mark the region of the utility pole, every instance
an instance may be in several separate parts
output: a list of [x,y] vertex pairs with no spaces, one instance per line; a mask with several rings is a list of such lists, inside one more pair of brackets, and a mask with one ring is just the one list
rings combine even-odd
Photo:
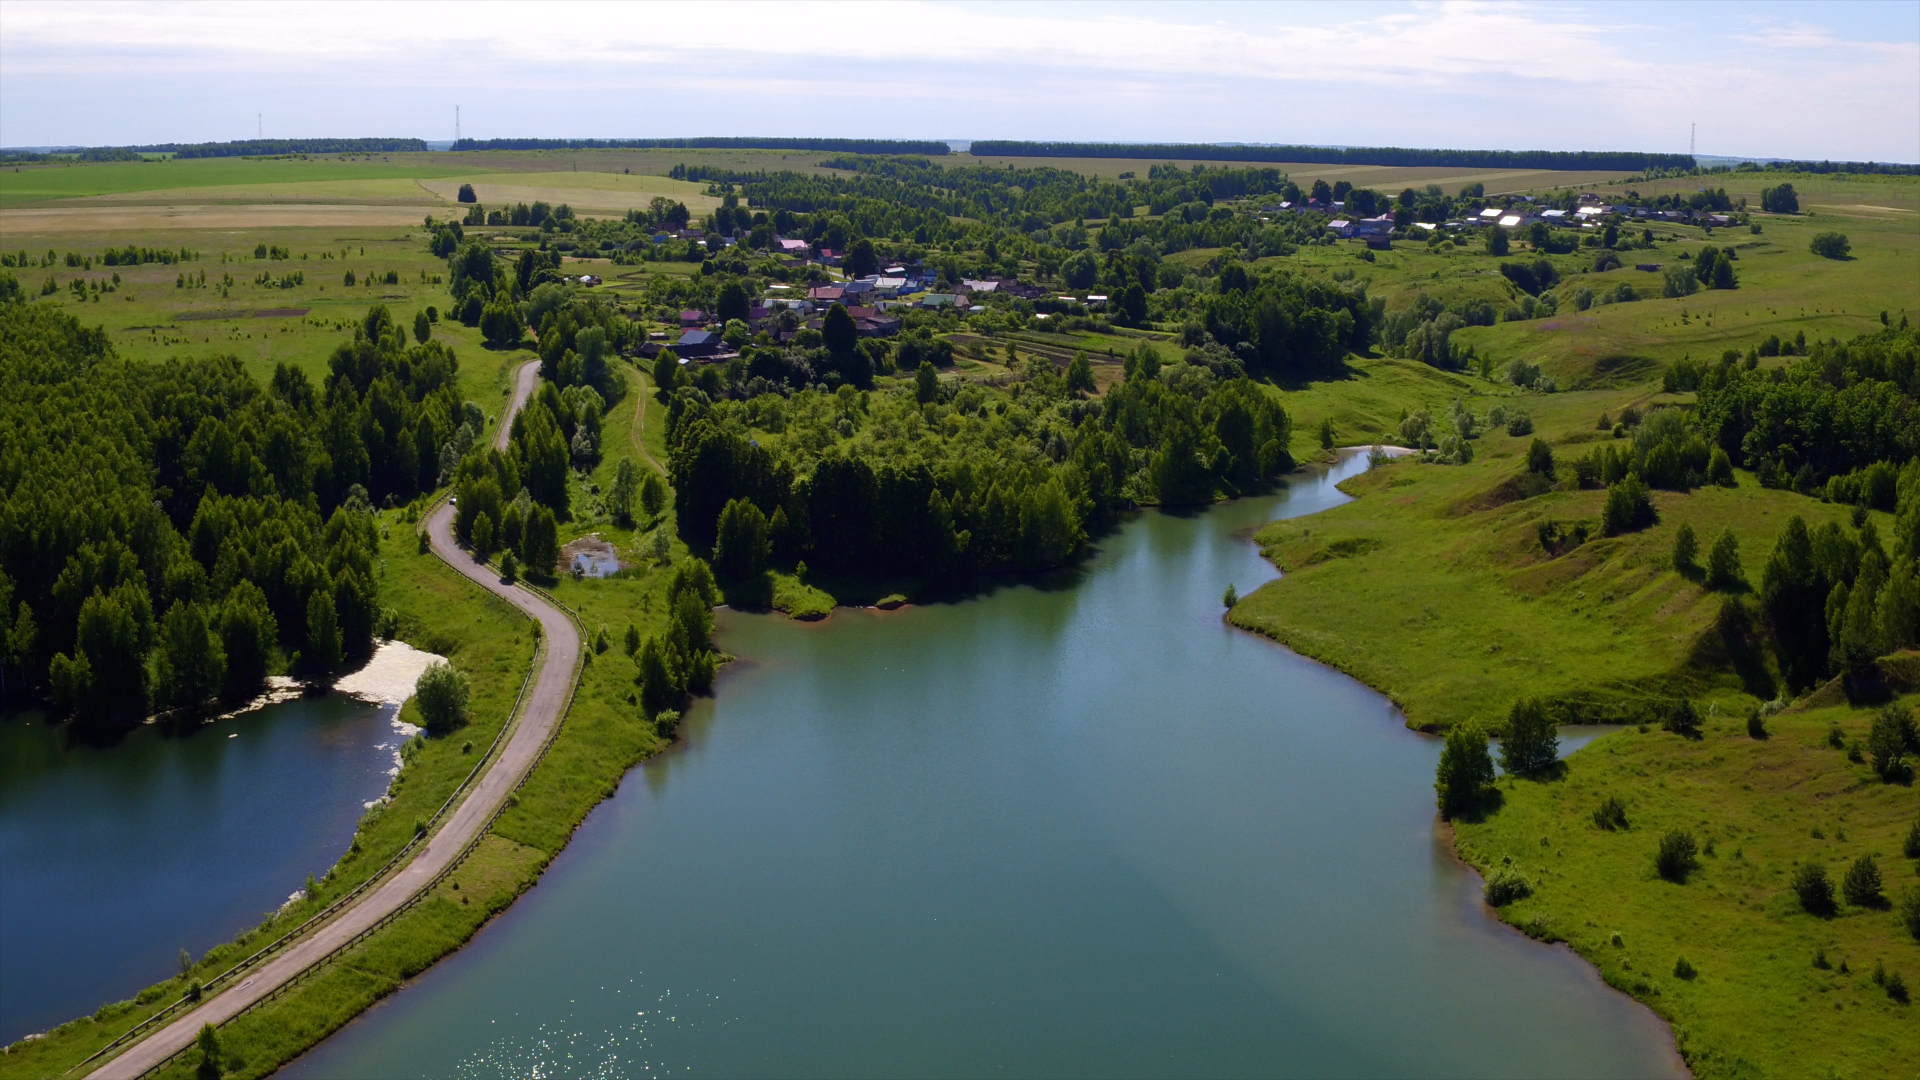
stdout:
[[1697,127],[1697,123],[1690,122],[1689,157],[1695,156]]
[[264,139],[262,113],[256,113],[257,127],[257,138]]
[[456,104],[456,143],[460,140],[461,136],[460,119],[460,106]]

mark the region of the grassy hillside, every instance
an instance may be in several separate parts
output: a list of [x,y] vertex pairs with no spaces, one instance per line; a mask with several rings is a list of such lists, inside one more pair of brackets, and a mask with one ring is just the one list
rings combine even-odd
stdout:
[[[1769,719],[1767,738],[1750,738],[1743,717],[1750,698],[1718,693],[1719,710],[1697,741],[1661,731],[1630,729],[1590,744],[1546,780],[1502,780],[1499,812],[1455,825],[1457,850],[1486,873],[1511,863],[1531,881],[1533,894],[1501,908],[1501,917],[1539,938],[1564,941],[1596,966],[1611,985],[1638,998],[1673,1023],[1677,1043],[1697,1077],[1913,1076],[1920,1058],[1920,1027],[1913,1005],[1897,1000],[1873,977],[1877,966],[1898,974],[1910,989],[1920,982],[1920,947],[1891,908],[1906,891],[1920,888],[1920,866],[1902,850],[1920,807],[1911,787],[1885,784],[1826,740],[1831,725],[1840,725],[1846,741],[1862,739],[1874,711],[1839,705],[1794,709]],[[1842,902],[1830,918],[1803,911],[1789,884],[1795,867],[1806,860],[1821,864],[1837,886],[1854,859],[1875,855],[1889,903],[1864,907]],[[1687,829],[1702,849],[1697,868],[1679,885],[1656,874],[1653,856],[1664,833]],[[1625,802],[1628,827],[1610,831],[1596,827],[1592,812],[1608,796]],[[1675,974],[1683,956],[1696,974]]]
[[[1904,841],[1920,809],[1909,786],[1884,784],[1842,745],[1857,749],[1878,707],[1854,707],[1830,687],[1767,719],[1765,738],[1748,734],[1747,713],[1786,691],[1761,655],[1731,649],[1715,622],[1727,596],[1672,568],[1673,539],[1684,522],[1707,544],[1725,527],[1735,532],[1751,586],[1789,515],[1817,524],[1851,517],[1853,509],[1762,486],[1742,471],[1733,486],[1653,493],[1657,525],[1551,553],[1541,529],[1598,528],[1604,493],[1566,483],[1570,460],[1613,442],[1599,415],[1690,403],[1692,395],[1660,394],[1660,375],[1673,361],[1747,350],[1766,335],[1849,338],[1920,313],[1920,186],[1911,179],[1793,177],[1808,216],[1759,216],[1762,232],[1660,228],[1653,253],[1625,252],[1624,261],[1670,261],[1681,251],[1737,243],[1740,289],[1574,310],[1565,298],[1622,277],[1658,286],[1657,276],[1628,269],[1580,274],[1579,256],[1552,256],[1563,275],[1557,316],[1456,331],[1480,356],[1536,362],[1575,392],[1520,394],[1479,378],[1381,359],[1355,362],[1352,377],[1283,394],[1296,419],[1295,452],[1326,415],[1348,445],[1394,434],[1391,418],[1424,408],[1443,422],[1454,398],[1483,419],[1495,403],[1531,415],[1533,435],[1481,434],[1470,465],[1397,462],[1346,482],[1356,501],[1309,518],[1270,524],[1256,538],[1286,574],[1239,603],[1229,618],[1352,674],[1393,697],[1414,726],[1436,729],[1475,719],[1498,726],[1517,697],[1542,695],[1587,718],[1641,721],[1678,695],[1693,698],[1709,719],[1697,741],[1636,724],[1585,748],[1543,779],[1502,779],[1499,800],[1454,827],[1459,854],[1488,875],[1512,865],[1531,882],[1531,895],[1499,908],[1499,917],[1543,940],[1565,940],[1615,985],[1670,1019],[1686,1061],[1699,1076],[1915,1075],[1920,1026],[1875,970],[1899,973],[1910,989],[1920,971],[1920,950],[1893,907],[1920,879]],[[1445,302],[1516,297],[1484,252],[1420,247],[1359,261],[1351,249],[1318,248],[1293,257],[1313,272],[1367,278],[1393,311],[1423,291]],[[1862,855],[1877,856],[1887,904],[1842,904],[1831,918],[1807,914],[1788,885],[1795,865],[1818,861],[1835,881]],[[1661,835],[1689,829],[1702,851],[1685,885],[1660,878],[1652,860]],[[1554,484],[1528,480],[1525,453],[1536,435],[1550,445],[1559,466]],[[1854,257],[1839,262],[1810,255],[1807,240],[1826,229],[1848,234]],[[1607,796],[1624,801],[1628,827],[1602,830],[1592,814]],[[1865,518],[1891,536],[1891,516],[1874,511]],[[1690,192],[1698,179],[1643,187]]]

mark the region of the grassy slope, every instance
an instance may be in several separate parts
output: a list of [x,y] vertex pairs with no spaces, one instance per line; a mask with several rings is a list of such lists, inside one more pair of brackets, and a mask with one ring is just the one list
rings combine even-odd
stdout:
[[[1535,522],[1596,517],[1601,493],[1558,491],[1500,505],[1487,494],[1522,469],[1526,439],[1492,433],[1478,440],[1476,462],[1463,468],[1399,463],[1348,482],[1357,501],[1307,519],[1270,524],[1258,539],[1288,573],[1234,608],[1233,620],[1351,673],[1395,697],[1418,727],[1503,718],[1514,697],[1601,689],[1623,704],[1686,692],[1719,709],[1702,742],[1627,730],[1581,751],[1554,782],[1505,781],[1499,810],[1456,829],[1460,854],[1485,872],[1509,856],[1534,880],[1535,896],[1502,909],[1500,917],[1542,936],[1566,938],[1610,979],[1670,1019],[1687,1060],[1699,1076],[1911,1075],[1920,1045],[1910,1006],[1895,1005],[1867,977],[1877,959],[1914,981],[1920,953],[1888,913],[1847,908],[1833,921],[1800,914],[1784,884],[1794,862],[1819,857],[1836,876],[1859,853],[1878,852],[1891,897],[1915,883],[1915,865],[1899,856],[1899,841],[1917,808],[1910,788],[1886,788],[1821,741],[1833,721],[1860,738],[1872,713],[1837,703],[1773,718],[1774,738],[1756,743],[1736,720],[1768,690],[1763,679],[1745,683],[1697,648],[1721,601],[1668,567],[1674,530],[1688,520],[1707,544],[1723,525],[1735,529],[1752,580],[1788,514],[1817,522],[1841,516],[1839,508],[1754,485],[1655,495],[1659,525],[1550,559],[1537,545]],[[1743,249],[1739,291],[1599,308],[1563,334],[1545,320],[1464,331],[1483,354],[1526,357],[1587,391],[1520,398],[1562,460],[1607,437],[1592,428],[1597,413],[1664,400],[1652,381],[1669,360],[1750,345],[1768,333],[1848,336],[1920,309],[1920,233],[1912,216],[1873,208],[1920,204],[1920,183],[1795,177],[1814,219],[1765,219],[1761,236],[1723,230],[1713,242],[1769,240],[1771,255]],[[1440,409],[1456,386],[1412,367],[1386,378],[1388,361],[1359,362],[1373,377],[1318,384],[1283,396],[1296,419],[1295,453],[1308,449],[1319,415],[1333,415],[1343,442],[1362,442],[1400,407]],[[1358,268],[1396,306],[1422,288],[1447,301],[1500,290],[1485,255],[1410,250]],[[1717,848],[1686,887],[1655,877],[1650,860],[1658,835],[1685,826]],[[1849,233],[1857,259],[1837,264],[1807,254],[1806,237],[1829,227]],[[1590,812],[1605,793],[1625,799],[1634,828],[1619,834],[1594,829]],[[1356,269],[1354,255],[1337,248],[1303,252],[1310,273]],[[1465,377],[1466,401],[1484,415],[1491,384]],[[1849,961],[1850,975],[1811,966],[1815,949]],[[1689,982],[1671,974],[1681,953],[1701,972]],[[1627,354],[1642,363],[1601,364]]]
[[[1855,857],[1876,854],[1891,899],[1916,885],[1916,864],[1900,855],[1902,839],[1916,818],[1913,789],[1886,785],[1824,741],[1829,724],[1838,721],[1853,739],[1863,737],[1871,714],[1842,705],[1775,716],[1765,741],[1748,738],[1738,702],[1730,698],[1699,741],[1631,729],[1598,741],[1572,757],[1564,774],[1544,782],[1503,780],[1505,805],[1485,822],[1456,824],[1456,845],[1464,858],[1485,869],[1510,859],[1532,880],[1536,893],[1501,910],[1501,917],[1539,936],[1565,939],[1613,985],[1641,999],[1674,1024],[1677,1042],[1697,1076],[1912,1076],[1920,1057],[1920,1022],[1869,979],[1876,961],[1913,983],[1920,977],[1920,950],[1891,911],[1843,905],[1837,918],[1818,918],[1801,910],[1787,884],[1796,863],[1817,859],[1836,883]],[[1715,846],[1683,886],[1656,876],[1652,859],[1660,835],[1678,827]],[[1594,827],[1591,812],[1607,794],[1625,800],[1631,828],[1613,833]],[[1681,955],[1699,972],[1691,981],[1673,974]],[[1832,968],[1814,967],[1815,949],[1824,949]]]

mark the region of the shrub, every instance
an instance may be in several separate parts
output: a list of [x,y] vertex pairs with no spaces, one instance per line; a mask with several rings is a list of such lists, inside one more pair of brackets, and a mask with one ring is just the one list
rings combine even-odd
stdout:
[[1697,536],[1691,524],[1683,521],[1676,534],[1672,554],[1672,562],[1675,570],[1684,574],[1696,569],[1696,561],[1698,550]]
[[1553,453],[1545,441],[1535,438],[1530,445],[1527,456],[1527,466],[1530,473],[1549,478],[1553,477],[1555,468]]
[[1892,783],[1909,779],[1911,771],[1905,759],[1908,749],[1916,741],[1911,711],[1891,705],[1876,715],[1869,733],[1867,747],[1874,771],[1884,782]]
[[1700,732],[1701,719],[1697,709],[1689,699],[1678,699],[1669,706],[1663,724],[1664,730],[1685,736],[1695,736]]
[[1710,550],[1707,571],[1707,584],[1712,588],[1722,590],[1737,590],[1745,585],[1744,573],[1739,554],[1738,541],[1730,527],[1724,527]]
[[1605,831],[1623,830],[1629,827],[1624,804],[1617,796],[1608,795],[1593,812],[1593,819],[1596,826]]
[[1707,479],[1710,484],[1727,487],[1735,486],[1735,479],[1729,455],[1723,448],[1715,447],[1710,455],[1707,473]]
[[1875,907],[1884,903],[1881,874],[1874,856],[1870,854],[1865,854],[1856,859],[1849,868],[1843,879],[1842,891],[1848,903],[1860,907]]
[[1810,861],[1796,867],[1792,877],[1791,885],[1802,908],[1812,915],[1825,916],[1832,913],[1835,905],[1832,885],[1823,865]]
[[1660,840],[1656,855],[1656,869],[1660,877],[1682,885],[1696,865],[1697,845],[1690,831],[1676,829],[1668,832]]
[[1696,291],[1699,286],[1698,278],[1693,267],[1677,263],[1665,270],[1663,278],[1663,296],[1667,298],[1685,297]]
[[1531,895],[1531,882],[1514,866],[1509,864],[1503,866],[1487,879],[1483,890],[1486,901],[1490,906],[1499,907]]
[[1438,805],[1443,817],[1450,818],[1477,806],[1486,788],[1494,781],[1493,763],[1487,747],[1487,735],[1476,722],[1469,721],[1450,730],[1438,765],[1435,785]]
[[1888,997],[1905,1005],[1909,1000],[1909,992],[1902,976],[1898,971],[1887,973],[1883,984]]
[[1897,910],[1901,922],[1916,941],[1920,941],[1920,887],[1910,887],[1902,894]]
[[1920,859],[1920,816],[1917,816],[1911,827],[1903,843],[1903,853],[1907,858]]
[[1557,726],[1541,701],[1535,697],[1518,700],[1512,707],[1500,749],[1502,767],[1509,773],[1519,774],[1537,771],[1552,765],[1558,758],[1558,737]]
[[682,715],[675,709],[662,709],[654,716],[654,722],[657,730],[661,735],[670,737],[676,730]]
[[1850,252],[1850,244],[1846,236],[1837,232],[1822,232],[1814,236],[1810,243],[1810,252],[1829,259],[1846,259]]
[[1529,414],[1522,412],[1516,412],[1509,417],[1506,425],[1506,429],[1509,435],[1517,437],[1531,434],[1534,429],[1533,422]]
[[436,662],[423,671],[417,682],[415,690],[416,705],[429,732],[437,735],[446,733],[466,723],[470,684],[468,676],[444,662]]
[[1762,715],[1756,707],[1750,710],[1747,717],[1746,728],[1750,737],[1758,740],[1767,738],[1767,733]]
[[1613,536],[1635,531],[1653,523],[1655,518],[1649,488],[1636,476],[1630,475],[1609,486],[1602,516],[1602,535]]
[[1681,979],[1690,981],[1696,977],[1697,972],[1684,955],[1677,958],[1673,971],[1674,976]]

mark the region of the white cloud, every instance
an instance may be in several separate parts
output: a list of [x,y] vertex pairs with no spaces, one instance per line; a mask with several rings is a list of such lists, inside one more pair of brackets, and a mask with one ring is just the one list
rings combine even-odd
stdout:
[[[1800,21],[1678,27],[1640,24],[1641,9],[1455,2],[1386,8],[1015,6],[910,2],[883,6],[822,3],[659,4],[55,4],[10,0],[0,10],[0,141],[104,142],[234,137],[232,114],[258,108],[314,128],[280,135],[394,132],[396,121],[438,128],[454,100],[481,102],[470,135],[834,134],[1326,142],[1509,147],[1681,149],[1688,121],[1702,122],[1707,151],[1920,160],[1920,45],[1911,40],[1852,41],[1806,7]],[[153,110],[103,110],[102,101],[137,99],[164,93],[172,121],[153,127]]]

